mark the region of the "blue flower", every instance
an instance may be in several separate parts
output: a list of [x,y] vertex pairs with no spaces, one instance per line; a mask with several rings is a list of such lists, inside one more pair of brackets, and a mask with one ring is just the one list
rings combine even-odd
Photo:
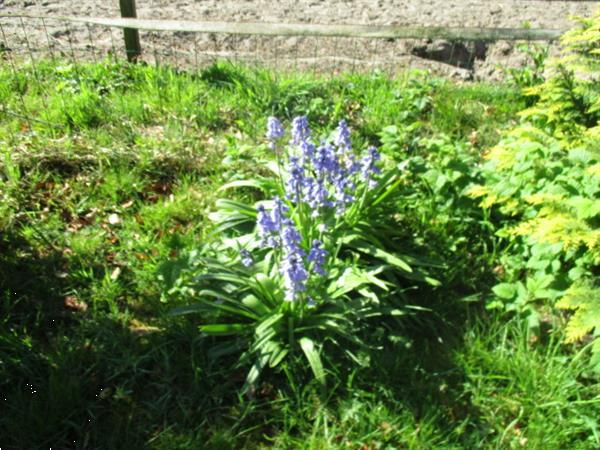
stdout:
[[313,157],[313,156],[315,152],[315,145],[308,141],[303,141],[299,144],[300,152],[301,156],[302,154],[302,160],[303,164],[308,165]]
[[302,258],[298,253],[286,252],[284,255],[282,262],[281,272],[283,276],[285,296],[285,301],[296,301],[299,293],[306,290],[305,282],[308,278],[308,273],[305,268]]
[[283,222],[282,232],[283,252],[280,270],[284,281],[285,301],[296,301],[299,292],[305,291],[306,287],[305,283],[309,275],[305,267],[303,258],[305,253],[300,246],[301,237],[294,224],[291,219],[286,218]]
[[259,205],[257,209],[257,218],[258,234],[261,239],[261,246],[265,247],[279,247],[280,236],[279,236],[285,214],[289,209],[278,196],[273,199],[274,206],[270,213],[266,211],[265,207],[263,205]]
[[305,178],[304,187],[304,194],[303,201],[308,204],[311,209],[313,210],[311,216],[314,218],[319,216],[319,208],[324,207],[330,207],[334,204],[329,200],[330,194],[323,179],[317,180],[313,178]]
[[361,176],[364,180],[368,182],[370,188],[374,187],[377,183],[373,180],[373,176],[380,173],[382,171],[376,166],[376,162],[380,160],[380,155],[374,146],[368,148],[366,153],[361,160]]
[[241,260],[242,264],[246,267],[250,267],[253,263],[253,259],[251,254],[248,250],[244,249],[241,249],[240,252]]
[[319,179],[325,179],[332,180],[338,174],[340,167],[333,147],[329,144],[324,143],[317,148],[313,157],[312,161],[316,174]]
[[[300,214],[308,208],[312,219],[316,219],[325,212],[327,208],[335,208],[335,215],[342,215],[350,203],[354,202],[358,183],[364,181],[371,187],[375,184],[373,177],[381,171],[375,164],[381,158],[375,147],[370,147],[360,159],[352,149],[349,126],[345,120],[341,120],[330,143],[324,142],[317,147],[313,144],[307,117],[301,116],[293,119],[291,126],[291,137],[287,151],[286,171],[282,176],[284,180],[285,200],[294,205],[301,205]],[[288,214],[289,208],[281,198],[275,197],[270,212],[262,206],[258,206],[257,223],[258,234],[261,239],[261,245],[282,249],[274,254],[279,258],[279,271],[282,276],[286,301],[296,301],[301,292],[306,291],[309,276],[326,276],[325,266],[328,254],[321,240],[313,240],[307,253],[302,246],[303,238],[292,219]],[[271,148],[275,148],[284,135],[284,130],[278,119],[270,116],[268,123],[267,138],[271,144]],[[253,262],[249,252],[241,251],[242,263],[247,266]],[[324,223],[314,223],[319,233],[325,233],[328,227]],[[314,304],[314,300],[310,296],[306,297],[308,304]]]
[[340,150],[340,152],[344,153],[352,149],[352,145],[350,139],[350,131],[346,121],[342,119],[339,123],[334,136],[334,143]]
[[285,249],[290,249],[293,247],[298,247],[297,252],[299,253],[303,253],[303,250],[298,246],[301,242],[301,236],[297,230],[292,220],[288,218],[283,219],[283,224],[281,234],[283,244]]
[[269,146],[271,149],[275,149],[278,140],[279,140],[283,137],[285,132],[281,123],[276,117],[269,117],[267,123],[267,129],[266,136],[269,142]]
[[311,135],[311,133],[308,122],[306,116],[299,116],[294,118],[292,122],[291,138],[290,144],[295,145],[301,145],[301,143],[308,141]]
[[280,198],[281,197],[277,196],[273,199],[274,205],[271,215],[271,219],[275,226],[277,231],[281,230],[281,226],[284,219],[285,214],[289,209]]
[[323,267],[325,263],[325,259],[328,253],[323,247],[323,243],[318,240],[313,240],[312,244],[307,260],[313,264],[313,271],[319,275],[324,276],[326,273]]
[[300,196],[304,183],[304,168],[299,163],[299,159],[293,156],[289,158],[288,173],[289,177],[286,184],[286,198],[297,204],[300,200]]
[[355,185],[353,181],[348,177],[349,173],[345,170],[340,170],[339,174],[333,182],[334,192],[334,205],[338,214],[343,214],[345,211],[348,204],[354,201],[354,196],[350,192],[354,191]]
[[347,170],[350,175],[360,171],[360,165],[356,160],[355,156],[352,150],[352,144],[350,140],[350,132],[346,120],[341,120],[339,123],[334,136],[334,143],[338,150],[336,152],[340,160],[342,166]]
[[259,205],[257,209],[258,212],[257,217],[258,234],[261,239],[261,246],[272,246],[272,237],[273,233],[277,232],[278,228],[272,219],[270,214],[268,213],[263,205]]

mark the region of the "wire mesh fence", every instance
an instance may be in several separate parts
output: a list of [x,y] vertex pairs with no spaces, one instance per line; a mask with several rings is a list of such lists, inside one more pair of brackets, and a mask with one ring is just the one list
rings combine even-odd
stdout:
[[[436,74],[467,79],[481,78],[502,74],[500,69],[524,63],[513,52],[519,38],[550,42],[558,37],[560,30],[492,30],[425,28],[413,28],[403,33],[392,27],[342,26],[275,26],[271,24],[219,24],[215,32],[206,31],[210,26],[191,27],[184,22],[166,21],[138,21],[146,28],[158,28],[140,30],[143,60],[151,64],[166,63],[173,66],[189,69],[198,69],[221,59],[284,70],[310,70],[321,73],[337,73],[345,71],[366,71],[377,69],[392,73],[414,67],[432,70]],[[118,20],[108,19],[85,22],[56,17],[0,16],[1,53],[6,57],[29,61],[41,58],[66,58],[73,62],[94,61],[108,56],[121,59],[127,56],[123,41],[123,33]]]
[[[0,58],[15,74],[26,69],[33,78],[39,78],[38,66],[49,61],[56,67],[66,64],[72,67],[88,62],[125,61],[128,55],[123,41],[123,27],[139,27],[141,46],[140,62],[189,74],[197,74],[208,66],[222,60],[245,66],[275,69],[280,72],[308,72],[321,76],[332,76],[345,72],[379,72],[391,77],[411,69],[426,69],[435,74],[464,80],[501,78],[507,69],[528,63],[527,56],[514,51],[520,43],[534,40],[545,51],[560,34],[560,30],[424,28],[408,28],[390,27],[204,23],[105,19],[21,16],[0,16]],[[4,105],[1,110],[10,116],[26,118],[30,123],[42,120],[21,98],[19,111]],[[165,83],[156,82],[158,91]]]

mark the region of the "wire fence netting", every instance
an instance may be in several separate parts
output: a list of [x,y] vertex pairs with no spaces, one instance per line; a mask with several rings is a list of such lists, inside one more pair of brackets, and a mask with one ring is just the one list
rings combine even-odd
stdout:
[[[381,70],[391,74],[411,68],[427,69],[436,74],[464,80],[502,78],[504,68],[522,66],[528,62],[526,55],[514,51],[521,43],[505,41],[495,42],[381,38],[367,38],[324,36],[269,36],[216,33],[197,33],[185,31],[139,31],[142,50],[141,60],[151,64],[164,64],[189,70],[200,69],[219,60],[223,60],[283,70],[312,71],[322,74],[334,74],[342,72]],[[11,58],[22,62],[43,59],[67,59],[72,62],[93,61],[108,57],[124,59],[126,55],[122,29],[54,18],[28,17],[0,17],[0,52],[4,59]]]
[[[178,31],[156,31],[140,30],[141,53],[140,62],[189,74],[196,74],[217,61],[226,61],[243,66],[274,69],[278,72],[308,72],[319,76],[332,77],[341,73],[369,73],[375,71],[393,77],[412,69],[425,69],[434,74],[461,80],[501,80],[509,67],[521,67],[530,62],[531,56],[517,50],[523,42],[513,41],[473,41],[325,36],[288,36]],[[90,62],[127,60],[122,29],[113,27],[75,21],[54,17],[0,16],[0,62],[15,73],[29,71],[32,77],[38,78],[37,66],[51,62],[57,67],[67,64],[73,67]],[[3,105],[2,110],[6,115],[27,117],[31,121],[40,120],[37,114],[29,110],[25,101],[21,100],[19,110]],[[534,43],[544,52],[553,48],[551,42]],[[158,90],[165,83],[157,83]]]

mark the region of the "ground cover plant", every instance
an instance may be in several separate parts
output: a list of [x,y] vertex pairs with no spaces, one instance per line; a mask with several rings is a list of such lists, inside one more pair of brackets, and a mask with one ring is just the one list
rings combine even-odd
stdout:
[[[576,311],[567,325],[567,340],[593,339],[588,333],[600,334],[599,289],[597,285],[598,269],[600,262],[600,229],[597,224],[600,217],[600,133],[600,63],[597,55],[600,44],[600,14],[590,19],[581,19],[579,27],[565,34],[562,39],[565,54],[548,65],[549,75],[541,84],[525,91],[535,99],[531,107],[521,112],[522,122],[503,138],[487,155],[488,162],[484,170],[486,182],[473,190],[474,196],[483,196],[484,207],[497,206],[507,217],[500,232],[515,244],[512,252],[507,252],[503,263],[506,270],[503,281],[494,288],[499,300],[494,304],[527,314],[533,327],[539,326],[541,311],[552,306]],[[593,362],[600,370],[600,340],[592,344]]]
[[[383,169],[379,167],[380,154],[373,145],[359,154],[353,148],[349,129],[345,120],[340,121],[330,142],[324,138],[318,146],[305,116],[293,118],[289,144],[281,145],[287,137],[281,122],[273,116],[268,119],[267,138],[275,159],[264,163],[268,176],[245,180],[237,180],[222,186],[221,190],[243,187],[258,188],[274,196],[266,205],[260,202],[257,207],[225,199],[217,200],[216,229],[223,237],[216,247],[205,251],[207,255],[193,261],[194,268],[190,268],[177,280],[178,288],[169,289],[170,294],[177,292],[197,299],[197,303],[177,310],[176,314],[203,313],[205,323],[213,315],[216,322],[200,326],[204,334],[236,337],[216,347],[220,355],[245,349],[242,359],[250,357],[253,363],[246,380],[246,389],[255,389],[258,378],[264,367],[288,366],[286,359],[301,348],[316,379],[325,386],[326,371],[321,356],[327,348],[329,356],[342,353],[360,364],[356,351],[369,349],[359,335],[372,328],[374,320],[382,324],[384,318],[407,314],[406,305],[397,304],[402,291],[413,287],[402,282],[402,278],[436,285],[438,281],[412,266],[433,266],[432,262],[410,257],[411,266],[399,252],[402,227],[394,218],[397,189],[401,182],[398,168]],[[245,232],[256,223],[257,232]],[[251,343],[245,343],[243,337],[251,338]],[[379,238],[384,234],[386,243]]]
[[[196,74],[108,60],[92,64],[46,61],[0,65],[0,298],[0,448],[596,448],[600,445],[598,377],[591,368],[587,343],[564,344],[566,312],[536,303],[540,326],[534,327],[512,308],[493,309],[500,283],[523,283],[536,269],[528,256],[537,246],[501,230],[538,217],[530,213],[509,219],[498,206],[481,207],[472,186],[497,186],[483,158],[493,146],[505,147],[530,100],[511,84],[453,84],[416,71],[392,77],[383,73],[341,75],[337,77],[277,73],[220,62]],[[292,158],[300,143],[357,149],[356,160],[372,172],[354,174],[357,189],[343,191],[356,197],[341,214],[327,205],[315,223],[295,194],[293,174],[304,168],[304,178],[319,179],[314,161],[285,160],[290,133],[283,138],[271,117],[278,117],[283,128],[312,131],[291,145]],[[253,332],[222,336],[216,325],[256,323],[256,301],[243,302],[251,292],[260,301],[276,296],[269,310],[272,343],[285,349],[254,379],[252,367],[263,358]],[[292,236],[290,248],[261,247],[262,238],[272,238],[272,199],[277,193],[301,239]],[[278,316],[298,307],[315,320],[337,319],[323,328],[301,331],[290,341],[289,328]],[[594,280],[589,252],[582,247],[571,257],[561,252],[561,271],[581,267],[581,277]],[[289,277],[277,270],[293,249],[313,278]],[[337,282],[348,268],[358,282],[332,302],[321,294],[349,284]],[[317,226],[324,222],[332,232],[339,217],[337,244]],[[343,345],[335,329],[348,325],[351,339]],[[568,167],[586,178],[580,157]],[[298,291],[294,302],[285,302],[285,290]],[[523,202],[524,209],[538,213],[542,207]],[[592,229],[597,226],[590,215],[581,218]],[[575,177],[576,187],[595,186]],[[510,262],[527,264],[520,273]],[[344,313],[326,310],[332,304]]]

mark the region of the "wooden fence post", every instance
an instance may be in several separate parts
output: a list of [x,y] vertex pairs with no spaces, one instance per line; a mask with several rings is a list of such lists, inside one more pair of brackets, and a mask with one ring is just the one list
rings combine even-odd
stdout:
[[[139,38],[139,33],[137,29],[125,28],[124,31],[124,38],[127,58],[129,62],[136,62],[141,55],[141,46]],[[126,18],[137,18],[135,0],[119,0],[120,4],[121,17]]]

